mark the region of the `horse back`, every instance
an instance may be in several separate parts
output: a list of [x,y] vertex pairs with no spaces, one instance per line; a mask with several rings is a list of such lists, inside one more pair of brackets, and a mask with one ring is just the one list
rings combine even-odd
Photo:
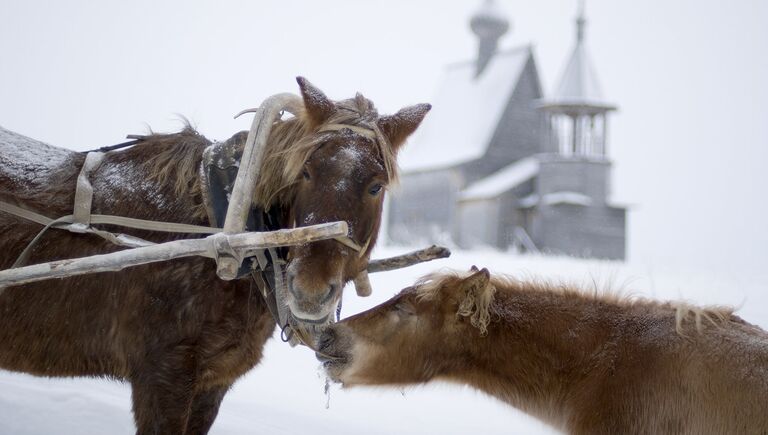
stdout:
[[[224,282],[217,279],[213,262],[202,258],[187,258],[130,268],[122,271],[92,274],[9,287],[0,296],[0,368],[49,376],[102,375],[129,378],[153,360],[147,355],[161,355],[179,347],[195,349],[195,359],[211,384],[231,382],[259,360],[262,346],[274,327],[261,300],[245,280]],[[203,150],[210,142],[195,132],[186,130],[176,134],[151,136],[143,143],[126,150],[108,153],[90,178],[95,191],[91,212],[162,221],[205,225],[208,221],[199,213],[200,199],[195,189],[199,179],[194,177]],[[56,148],[6,130],[0,130],[0,200],[10,202],[52,218],[71,214],[77,177],[84,160],[83,154]],[[50,230],[42,237],[30,256],[30,263],[108,253],[120,249],[93,235],[74,234],[64,230]],[[8,268],[42,226],[0,212],[0,269]],[[200,236],[158,233],[120,228],[106,228],[113,231],[126,232],[155,242]]]
[[84,154],[52,146],[0,127],[0,200],[12,203],[45,214],[69,214],[79,167],[84,162]]

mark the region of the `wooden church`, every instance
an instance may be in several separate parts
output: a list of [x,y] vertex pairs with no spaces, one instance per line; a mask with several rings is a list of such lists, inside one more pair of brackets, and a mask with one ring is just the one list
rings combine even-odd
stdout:
[[611,162],[608,156],[607,131],[609,114],[617,108],[604,99],[585,42],[585,20],[581,11],[576,21],[576,42],[558,85],[551,95],[544,95],[531,45],[501,50],[497,48],[498,41],[508,30],[509,22],[492,0],[486,0],[470,21],[471,29],[479,40],[477,58],[447,66],[431,112],[401,155],[401,185],[390,197],[388,216],[388,236],[395,243],[433,242],[452,243],[465,248],[484,246],[583,257],[624,259],[626,249],[626,209],[610,203]]

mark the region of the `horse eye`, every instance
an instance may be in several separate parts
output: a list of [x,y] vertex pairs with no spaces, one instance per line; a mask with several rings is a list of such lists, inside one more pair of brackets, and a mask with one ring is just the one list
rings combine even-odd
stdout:
[[382,189],[384,187],[380,184],[376,184],[369,189],[369,194],[376,196]]
[[309,172],[305,167],[302,171],[302,175],[304,179],[309,180],[311,178]]

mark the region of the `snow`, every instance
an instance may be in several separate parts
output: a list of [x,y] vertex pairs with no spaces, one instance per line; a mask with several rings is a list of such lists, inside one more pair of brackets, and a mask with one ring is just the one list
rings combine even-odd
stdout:
[[[355,388],[344,390],[335,385],[331,386],[330,407],[325,409],[326,398],[323,393],[325,379],[318,371],[318,363],[311,352],[304,348],[291,348],[275,337],[267,344],[263,363],[242,378],[227,396],[211,433],[215,435],[265,433],[273,435],[304,434],[454,434],[474,433],[495,434],[550,434],[555,432],[541,423],[512,408],[468,387],[441,383],[406,388],[404,392],[394,388]],[[451,258],[419,265],[396,272],[371,274],[374,294],[368,298],[358,298],[350,285],[346,292],[343,316],[349,316],[384,301],[422,275],[439,268],[448,267],[465,270],[474,265],[524,278],[533,277],[580,283],[588,289],[607,286],[632,295],[687,301],[701,305],[720,304],[740,307],[739,315],[764,328],[768,327],[768,272],[758,269],[747,275],[725,269],[698,268],[673,270],[667,265],[637,264],[552,257],[524,256],[489,250],[455,251]],[[134,434],[130,407],[130,391],[127,385],[112,381],[88,379],[46,379],[0,371],[0,434],[36,435],[41,434]],[[411,248],[377,248],[374,258],[404,253]]]
[[24,183],[30,186],[40,185],[44,187],[50,176],[75,153],[71,151],[55,147],[6,129],[0,126],[0,172],[12,179],[17,183]]
[[[99,168],[98,178],[93,181],[95,191],[100,191],[104,186],[110,191],[119,191],[128,192],[136,197],[145,199],[158,209],[168,208],[175,200],[169,197],[158,187],[157,183],[152,180],[147,178],[146,172],[139,166],[130,162],[122,162],[116,163],[110,162],[103,165]],[[121,199],[110,195],[105,195],[104,198],[107,204],[112,204]]]
[[538,194],[531,194],[519,200],[518,205],[524,208],[532,207],[540,203],[548,205],[568,204],[573,205],[588,206],[592,204],[592,199],[588,196],[578,192],[562,191],[545,194],[542,199]]
[[539,161],[534,157],[528,157],[520,160],[472,184],[462,191],[461,196],[461,200],[471,200],[488,199],[496,197],[507,191],[536,176],[539,171]]
[[483,156],[487,148],[527,60],[532,55],[528,46],[497,53],[480,76],[476,78],[474,61],[447,66],[441,85],[432,105],[432,109],[398,158],[404,173],[443,168]]
[[564,192],[556,192],[547,194],[543,196],[542,201],[543,203],[548,205],[565,204],[588,206],[592,204],[592,200],[589,196],[576,192],[562,191]]

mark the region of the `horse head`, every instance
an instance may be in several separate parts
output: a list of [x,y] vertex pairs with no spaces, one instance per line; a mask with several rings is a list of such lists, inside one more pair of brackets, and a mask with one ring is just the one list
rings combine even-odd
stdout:
[[382,208],[386,190],[397,178],[396,156],[408,136],[414,132],[431,107],[426,103],[405,108],[391,116],[379,116],[371,101],[359,94],[350,99],[335,102],[305,79],[298,77],[304,108],[294,118],[276,125],[271,135],[274,150],[265,155],[262,171],[266,180],[284,180],[278,185],[257,187],[257,198],[268,198],[267,204],[281,203],[288,226],[304,226],[335,221],[348,222],[350,243],[342,244],[334,239],[294,246],[289,249],[286,282],[288,290],[285,302],[290,309],[293,319],[301,323],[324,323],[330,321],[340,299],[344,285],[366,270],[370,253],[376,242],[382,216]]
[[472,354],[474,339],[487,335],[495,289],[487,269],[474,268],[467,273],[439,272],[423,278],[413,286],[405,289],[389,300],[371,309],[324,328],[317,337],[316,356],[323,364],[329,378],[349,386],[361,384],[376,385],[422,383],[460,370],[463,357]]

